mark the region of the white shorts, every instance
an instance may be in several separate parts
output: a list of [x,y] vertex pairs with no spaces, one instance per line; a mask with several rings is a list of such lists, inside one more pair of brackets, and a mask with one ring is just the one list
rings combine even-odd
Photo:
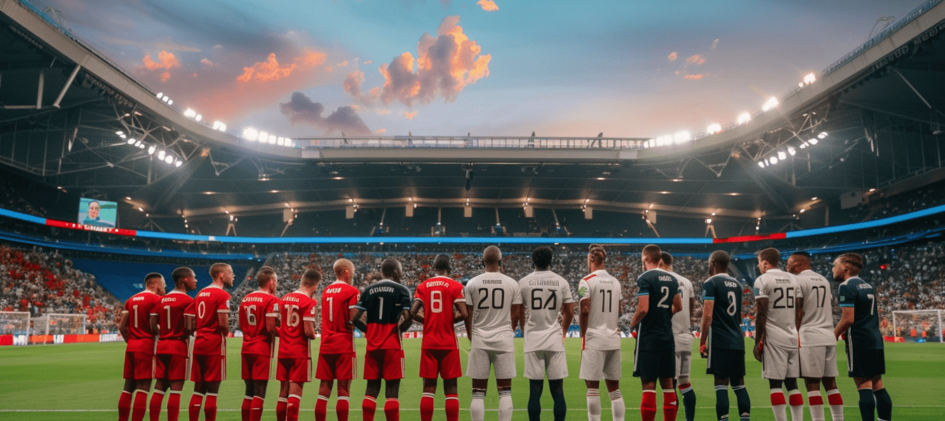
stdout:
[[524,353],[524,365],[525,363],[524,377],[533,380],[544,380],[546,375],[549,380],[557,380],[567,378],[569,374],[567,364],[566,355],[564,351],[536,351]]
[[579,378],[583,380],[598,381],[602,378],[609,380],[621,380],[621,349],[613,350],[583,350],[581,357],[581,362]]
[[515,378],[517,374],[515,356],[514,352],[507,352],[491,351],[474,348],[470,350],[467,362],[466,376],[475,379],[488,379],[490,376],[490,369],[494,364],[495,379],[510,379]]
[[837,366],[836,346],[814,346],[812,347],[802,347],[799,349],[800,365],[800,373],[802,378],[812,378],[837,377],[839,373]]
[[684,351],[675,351],[676,369],[676,379],[683,377],[690,378],[691,370],[691,366],[692,352],[688,350]]
[[798,349],[788,349],[764,344],[762,362],[763,366],[762,377],[771,380],[783,380],[787,378],[798,378],[800,375],[800,364],[798,360]]

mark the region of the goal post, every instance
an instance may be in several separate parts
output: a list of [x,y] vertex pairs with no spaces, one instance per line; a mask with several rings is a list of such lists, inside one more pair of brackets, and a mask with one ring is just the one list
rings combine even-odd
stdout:
[[45,335],[86,334],[86,322],[87,316],[83,314],[61,314],[51,313],[46,315],[47,321]]
[[29,312],[5,311],[0,311],[0,335],[16,335],[14,336],[24,335],[28,336],[30,333],[30,328],[31,318]]
[[923,342],[932,342],[945,343],[945,326],[943,326],[943,310],[913,310],[909,311],[893,311],[893,332],[894,336],[903,338],[908,341]]

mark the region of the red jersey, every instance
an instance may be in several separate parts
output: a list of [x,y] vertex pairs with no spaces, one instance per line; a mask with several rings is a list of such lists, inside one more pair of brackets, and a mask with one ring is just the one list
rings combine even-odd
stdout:
[[150,326],[150,315],[155,313],[157,309],[156,306],[160,303],[161,297],[153,292],[147,291],[143,291],[134,295],[125,303],[123,313],[128,313],[128,338],[126,351],[131,352],[153,354],[155,337],[156,332],[152,332]]
[[320,354],[337,354],[354,352],[353,329],[347,325],[350,319],[350,309],[355,308],[360,298],[360,290],[344,282],[337,281],[323,290],[321,301],[322,313],[321,336],[321,342],[319,350]]
[[317,304],[315,300],[300,291],[295,291],[282,297],[280,301],[280,316],[282,320],[279,330],[280,339],[279,344],[278,359],[311,359],[310,341],[304,334],[304,321],[316,322],[315,315]]
[[242,354],[249,355],[258,355],[272,357],[273,338],[266,330],[266,318],[270,317],[275,318],[279,316],[279,299],[273,295],[262,291],[254,291],[244,297],[240,304],[239,317],[239,325],[243,335]]
[[166,354],[183,356],[187,356],[188,352],[184,326],[184,314],[186,309],[193,303],[194,299],[189,296],[185,293],[178,291],[172,291],[164,296],[159,303],[155,307],[155,313],[157,313],[160,330],[160,338],[157,348],[157,354]]
[[457,339],[455,334],[453,314],[454,303],[465,302],[464,288],[460,283],[445,277],[434,277],[423,282],[416,288],[414,299],[422,302],[424,307],[424,317],[422,349],[457,349]]
[[196,318],[196,335],[193,354],[198,355],[225,355],[225,336],[220,333],[221,329],[218,318],[218,314],[228,314],[230,295],[221,288],[212,285],[205,288],[198,293],[194,303]]
[[363,293],[356,308],[363,310],[367,316],[367,331],[365,335],[367,342],[366,350],[371,351],[385,349],[403,349],[401,332],[399,330],[399,322],[402,312],[410,310],[410,292],[404,285],[389,280],[383,280],[366,288]]

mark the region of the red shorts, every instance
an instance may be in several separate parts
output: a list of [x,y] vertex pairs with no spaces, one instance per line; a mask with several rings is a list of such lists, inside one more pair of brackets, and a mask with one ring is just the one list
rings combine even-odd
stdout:
[[221,382],[226,380],[226,359],[225,355],[194,355],[192,360],[191,381],[196,382]]
[[242,354],[242,367],[241,371],[243,380],[270,380],[271,364],[271,358],[263,355],[258,355]]
[[184,356],[168,354],[158,354],[155,358],[155,379],[163,379],[171,381],[180,381],[187,380],[188,359]]
[[353,352],[341,354],[325,354],[319,353],[316,371],[316,379],[325,381],[344,380],[353,380],[356,376],[356,354]]
[[279,358],[277,361],[277,372],[276,377],[278,381],[282,382],[289,381],[289,382],[302,383],[311,382],[311,378],[312,366],[310,358],[303,359],[301,358]]
[[142,380],[154,378],[154,356],[148,353],[130,352],[125,351],[124,368],[123,378],[130,380]]
[[405,370],[404,351],[399,349],[389,349],[385,350],[380,350],[368,351],[365,356],[364,380],[376,380],[380,379],[387,380],[396,380],[404,378]]
[[445,379],[454,379],[462,376],[460,357],[458,349],[422,349],[421,354],[420,373],[420,377],[426,379],[435,379],[438,377]]

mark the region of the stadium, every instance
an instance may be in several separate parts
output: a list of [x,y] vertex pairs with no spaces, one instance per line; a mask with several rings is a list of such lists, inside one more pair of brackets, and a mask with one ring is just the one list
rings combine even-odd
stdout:
[[[824,45],[789,47],[759,36],[755,51],[783,48],[778,56],[811,54],[762,89],[741,80],[765,59],[750,60],[712,34],[700,53],[662,53],[652,69],[629,66],[632,84],[645,84],[644,72],[658,74],[648,94],[633,98],[620,87],[580,85],[568,74],[518,76],[566,87],[560,90],[501,84],[502,71],[515,72],[518,51],[487,35],[483,18],[524,12],[503,1],[405,3],[388,14],[430,21],[411,29],[407,47],[395,46],[402,29],[371,36],[368,45],[387,48],[374,66],[328,33],[334,16],[368,22],[363,4],[317,10],[318,27],[259,29],[264,19],[234,5],[211,11],[185,4],[174,12],[159,4],[79,7],[66,1],[0,0],[0,419],[115,419],[119,411],[126,338],[119,332],[126,302],[146,288],[148,273],[162,274],[170,292],[175,267],[192,268],[198,291],[211,285],[215,263],[232,267],[224,374],[217,402],[220,420],[244,419],[240,356],[244,333],[236,308],[258,287],[259,271],[270,267],[278,278],[277,298],[298,290],[311,268],[325,273],[313,291],[316,301],[335,280],[334,262],[345,258],[353,264],[351,284],[362,292],[382,281],[385,259],[401,262],[403,284],[413,295],[424,281],[434,278],[437,255],[450,256],[450,277],[464,285],[486,271],[483,249],[495,245],[502,251],[501,272],[517,281],[534,272],[533,250],[546,245],[554,251],[549,269],[566,280],[570,296],[583,297],[578,285],[589,275],[589,245],[606,247],[606,269],[619,283],[619,350],[625,419],[641,419],[641,383],[634,377],[640,277],[648,270],[643,247],[654,244],[673,256],[672,272],[692,281],[695,301],[689,316],[696,419],[716,419],[715,385],[699,349],[710,254],[720,250],[732,257],[727,272],[743,292],[737,317],[747,352],[744,377],[754,420],[775,420],[762,364],[754,359],[760,250],[776,247],[783,263],[796,252],[808,252],[812,271],[832,281],[836,258],[851,252],[863,256],[859,277],[875,289],[877,318],[885,352],[885,383],[897,419],[936,420],[945,410],[940,378],[945,377],[945,147],[945,5],[941,0],[865,6],[843,22],[844,11],[807,5],[790,15],[824,24]],[[415,323],[401,334],[404,366],[399,401],[401,418],[421,420],[423,323]],[[584,340],[577,310],[572,324],[562,328],[569,375],[563,380],[568,419],[583,419],[589,412],[580,373]],[[517,375],[512,378],[512,420],[527,420],[530,383],[523,375],[525,338],[519,327],[514,340]],[[837,343],[838,387],[847,419],[859,419],[858,388],[845,372],[849,360]],[[698,94],[711,97],[735,85],[751,94],[701,104],[668,84],[712,82],[714,76],[728,81]],[[459,420],[471,420],[472,379],[458,378]],[[368,382],[356,376],[351,383],[351,418],[360,419]],[[311,382],[299,399],[299,419],[312,419],[319,392]],[[262,419],[275,419],[279,389],[274,365]],[[485,419],[496,419],[502,400],[490,380],[484,399]],[[603,102],[599,115],[582,114],[576,92],[592,86],[589,102]],[[455,328],[464,373],[472,347],[462,321]],[[830,282],[832,323],[842,322],[841,283]],[[359,376],[369,344],[362,330],[353,330]],[[313,312],[312,358],[318,358],[323,307]],[[308,97],[337,91],[335,112]],[[261,55],[270,37],[297,49]],[[734,62],[728,68],[703,71],[715,53]],[[433,419],[443,420],[444,390],[437,389]],[[525,107],[560,115],[528,122]],[[552,419],[553,397],[541,396],[542,419]],[[213,41],[199,48],[181,40],[198,33]],[[620,17],[599,10],[595,18],[624,27]],[[185,408],[195,389],[188,380],[179,396]],[[615,413],[606,397],[598,408],[607,420]],[[336,419],[337,396],[329,397],[327,419]],[[658,22],[672,22],[666,11],[650,11]],[[582,21],[566,28],[597,34]],[[640,102],[631,117],[621,103]],[[572,112],[575,126],[555,121]],[[753,5],[774,16],[784,11]],[[367,76],[356,65],[381,71]]]

